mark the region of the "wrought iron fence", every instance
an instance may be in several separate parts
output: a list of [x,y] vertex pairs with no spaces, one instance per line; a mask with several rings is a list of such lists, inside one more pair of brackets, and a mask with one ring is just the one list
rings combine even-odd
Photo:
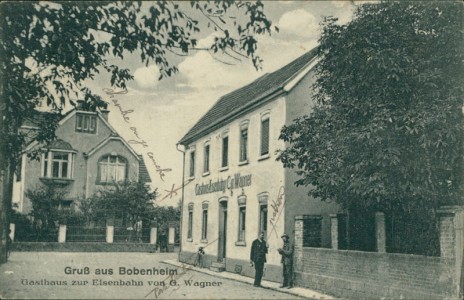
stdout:
[[141,228],[138,230],[131,227],[115,227],[114,230],[113,242],[116,243],[148,243],[150,240],[150,235],[149,228]]
[[27,228],[16,227],[15,232],[15,236],[14,238],[15,242],[58,242],[58,228],[43,229]]
[[66,242],[106,242],[106,227],[96,227],[74,226],[67,226],[66,235]]

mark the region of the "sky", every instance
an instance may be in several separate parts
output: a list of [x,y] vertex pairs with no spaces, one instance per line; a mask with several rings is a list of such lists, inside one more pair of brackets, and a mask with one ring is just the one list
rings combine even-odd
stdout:
[[[222,96],[250,82],[266,73],[272,72],[307,52],[317,45],[320,29],[319,24],[324,16],[336,16],[344,24],[351,19],[354,7],[361,2],[339,1],[264,1],[266,14],[279,29],[279,33],[273,32],[271,36],[261,36],[258,41],[258,55],[264,60],[262,70],[257,71],[249,60],[239,61],[212,56],[208,51],[193,51],[189,56],[175,58],[180,72],[167,79],[158,80],[159,71],[156,65],[144,66],[136,55],[127,55],[122,62],[116,59],[113,63],[130,68],[134,76],[134,81],[129,82],[126,94],[118,94],[110,95],[104,91],[110,88],[108,76],[101,75],[86,84],[93,92],[102,96],[109,104],[109,121],[122,137],[131,143],[136,152],[143,155],[152,180],[152,189],[158,188],[157,204],[176,206],[181,197],[181,189],[174,193],[169,191],[179,189],[182,183],[182,154],[176,144],[213,104]],[[207,46],[215,36],[204,27],[201,32],[198,47]],[[121,110],[126,112],[124,120]]]

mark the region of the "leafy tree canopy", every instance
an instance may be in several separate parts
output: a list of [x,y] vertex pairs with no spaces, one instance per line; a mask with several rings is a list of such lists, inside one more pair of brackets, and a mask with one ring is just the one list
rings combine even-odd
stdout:
[[324,200],[334,199],[345,208],[357,208],[398,211],[408,211],[416,207],[434,208],[443,204],[462,203],[463,165],[463,88],[462,81],[463,67],[462,4],[455,2],[388,2],[377,4],[365,4],[358,7],[352,21],[345,25],[339,25],[334,18],[325,18],[319,49],[320,60],[316,68],[317,79],[314,85],[314,107],[309,115],[296,119],[292,124],[282,129],[280,138],[290,145],[279,156],[285,167],[296,168],[300,178],[295,184],[310,187],[309,194]]
[[[0,209],[0,263],[6,261],[7,212],[11,211],[12,180],[17,160],[29,137],[18,131],[25,118],[34,118],[38,104],[45,103],[58,114],[66,103],[74,105],[76,100],[84,100],[88,110],[95,110],[106,105],[101,98],[84,86],[84,80],[91,80],[100,72],[109,72],[111,86],[125,88],[127,81],[133,79],[131,71],[114,63],[115,59],[124,59],[130,52],[138,55],[144,64],[156,63],[160,71],[160,78],[170,76],[178,71],[175,65],[177,55],[187,55],[193,50],[205,50],[214,53],[219,52],[237,59],[250,59],[256,68],[260,68],[261,60],[257,54],[257,35],[271,33],[271,23],[265,14],[263,4],[259,1],[203,1],[179,2],[158,0],[153,2],[131,1],[46,1],[1,2],[0,7]],[[41,121],[39,125],[39,135],[34,135],[35,140],[45,143],[50,142],[55,137],[56,119],[52,116]],[[210,32],[217,32],[212,46],[201,49],[197,48],[197,38],[206,36]]]
[[65,192],[52,186],[46,186],[32,190],[26,190],[26,196],[31,200],[32,208],[30,215],[33,219],[35,224],[39,224],[39,226],[45,229],[54,228],[59,224],[62,219],[64,215],[60,209],[60,205],[65,197]]
[[96,196],[92,198],[93,206],[95,211],[104,212],[106,218],[115,218],[122,219],[124,225],[133,225],[139,221],[148,220],[153,219],[154,211],[154,203],[156,196],[156,191],[150,191],[150,188],[145,184],[141,182],[128,182],[126,183],[117,183],[107,189],[99,191]]
[[[121,68],[114,64],[114,58],[122,59],[129,53],[137,53],[144,64],[155,63],[160,69],[160,78],[169,76],[178,71],[174,57],[187,54],[194,50],[204,50],[223,53],[238,58],[250,59],[256,68],[260,68],[261,60],[257,54],[257,35],[271,33],[271,22],[267,19],[262,2],[234,1],[217,1],[178,3],[172,1],[136,2],[130,1],[112,2],[108,1],[46,2],[11,2],[0,4],[0,58],[0,97],[2,101],[0,112],[2,146],[0,160],[0,165],[3,169],[11,157],[18,154],[24,142],[24,138],[16,133],[24,118],[33,116],[37,104],[44,102],[59,112],[65,103],[73,104],[76,99],[84,99],[90,110],[104,105],[103,100],[83,85],[84,80],[91,79],[102,70],[111,74],[111,86],[125,88],[127,81],[133,78],[129,69]],[[210,48],[197,49],[197,44],[200,30],[216,32],[217,36]],[[54,126],[43,127],[42,139],[46,141],[54,137]]]

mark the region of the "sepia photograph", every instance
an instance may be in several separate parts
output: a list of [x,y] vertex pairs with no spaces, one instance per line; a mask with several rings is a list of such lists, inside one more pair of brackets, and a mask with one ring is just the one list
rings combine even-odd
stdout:
[[325,1],[241,1],[228,0],[158,1],[1,1],[0,12],[0,299],[463,299],[464,295],[464,8],[462,1],[329,0]]

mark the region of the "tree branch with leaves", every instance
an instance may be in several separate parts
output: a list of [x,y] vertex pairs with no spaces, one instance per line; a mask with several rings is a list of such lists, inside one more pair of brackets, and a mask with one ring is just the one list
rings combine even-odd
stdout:
[[[27,141],[25,134],[18,131],[25,119],[32,118],[37,114],[36,107],[45,102],[53,112],[60,114],[67,104],[75,105],[77,100],[84,100],[87,108],[94,111],[106,105],[100,96],[85,87],[84,81],[93,79],[101,72],[110,73],[110,85],[124,89],[133,76],[130,70],[112,63],[115,58],[122,60],[130,53],[135,53],[145,65],[156,64],[160,71],[160,80],[179,72],[175,64],[177,55],[187,55],[195,51],[240,53],[240,58],[250,59],[256,68],[260,68],[262,62],[257,53],[256,35],[271,34],[272,26],[264,11],[263,2],[239,1],[204,1],[180,2],[159,0],[151,2],[134,1],[22,2],[5,2],[0,4],[0,110],[0,147],[1,195],[0,262],[6,261],[5,244],[7,232],[7,217],[11,208],[12,180],[17,161]],[[56,126],[56,125],[39,126],[40,142],[47,143],[54,139]],[[197,40],[209,32],[217,32],[219,38],[209,47],[197,48]],[[222,24],[213,25],[215,19]]]
[[335,199],[343,208],[384,211],[409,212],[423,208],[434,209],[441,205],[452,204],[464,204],[463,178],[463,87],[462,83],[463,61],[462,4],[455,2],[398,2],[387,1],[377,4],[365,4],[358,6],[353,21],[342,26],[333,18],[325,18],[318,54],[321,59],[315,70],[317,79],[313,87],[314,93],[314,110],[306,116],[300,118],[282,129],[280,138],[290,146],[280,153],[279,159],[285,167],[294,168],[300,178],[295,184],[308,187],[310,195],[324,200]]

